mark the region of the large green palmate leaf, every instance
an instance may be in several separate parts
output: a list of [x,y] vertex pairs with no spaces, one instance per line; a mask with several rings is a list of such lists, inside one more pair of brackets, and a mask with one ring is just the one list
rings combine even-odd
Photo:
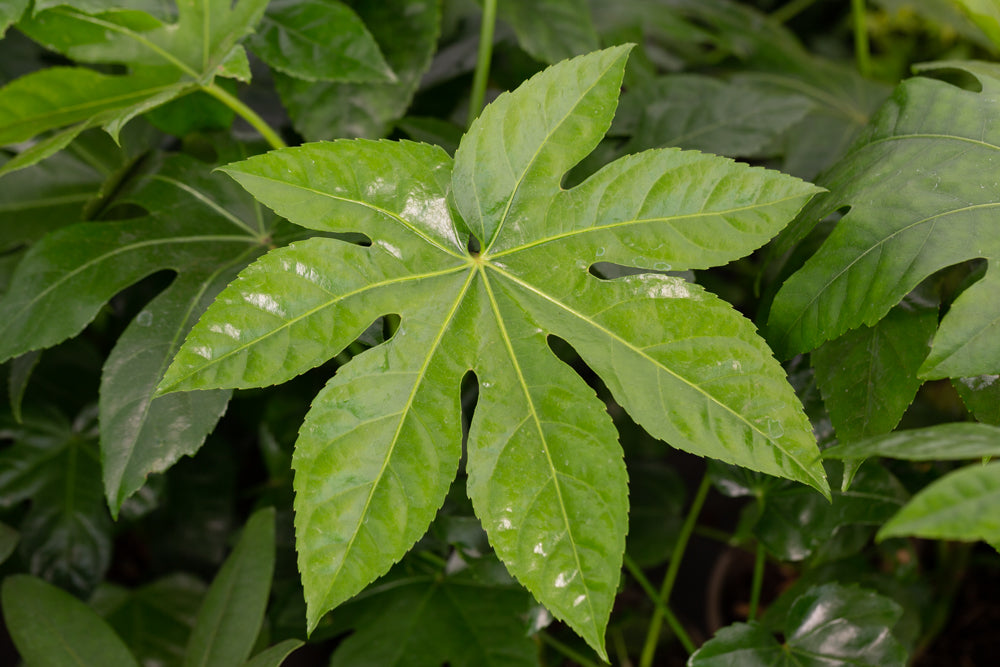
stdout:
[[699,286],[654,272],[603,281],[588,270],[601,261],[661,270],[709,267],[744,255],[768,241],[816,190],[797,179],[712,156],[675,150],[652,151],[617,161],[574,189],[561,189],[561,177],[597,144],[612,120],[628,47],[618,47],[555,65],[489,106],[463,139],[454,161],[440,148],[407,142],[336,141],[274,152],[224,168],[258,199],[297,224],[326,232],[363,232],[370,246],[317,237],[273,251],[239,274],[192,330],[160,385],[162,391],[259,386],[282,382],[335,356],[380,316],[397,313],[401,321],[392,338],[347,362],[316,398],[300,432],[294,455],[297,544],[310,625],[388,569],[424,532],[447,493],[462,454],[460,384],[471,370],[480,384],[468,445],[468,493],[495,550],[515,577],[599,651],[619,578],[627,515],[626,475],[611,420],[591,388],[549,349],[549,335],[565,339],[606,382],[617,400],[647,430],[677,447],[807,483],[828,495],[828,488],[808,422],[780,368],[749,322]]
[[0,167],[0,174],[26,167],[65,147],[77,134],[90,127],[103,127],[116,139],[123,126],[136,116],[197,90],[223,94],[214,81],[216,76],[250,79],[246,54],[239,42],[249,33],[262,16],[267,0],[241,0],[235,4],[217,0],[177,0],[177,21],[164,24],[159,18],[138,9],[111,9],[104,12],[87,2],[78,7],[61,4],[23,17],[17,27],[34,40],[79,62],[125,64],[130,72],[112,76],[81,67],[53,67],[28,74],[0,89],[0,144],[18,143],[47,131],[63,128]]
[[722,629],[692,655],[687,664],[691,667],[726,667],[734,665],[764,665],[776,667],[825,667],[835,665],[877,667],[904,666],[907,661],[906,651],[890,632],[902,614],[902,609],[891,599],[859,587],[829,584],[811,588],[796,599],[789,610],[784,623],[784,642],[780,643],[772,634],[757,623],[737,623]]
[[806,350],[861,324],[872,326],[921,281],[939,269],[970,259],[983,258],[990,262],[984,277],[964,291],[954,302],[937,330],[930,353],[918,371],[921,378],[963,377],[997,372],[1000,367],[1000,338],[995,333],[1000,311],[994,298],[1000,278],[1000,247],[997,243],[995,161],[1000,143],[1000,126],[995,122],[1000,81],[1000,66],[967,62],[936,64],[964,70],[981,82],[982,92],[973,92],[922,76],[904,81],[873,121],[867,133],[850,155],[836,166],[823,183],[831,190],[803,212],[801,219],[808,225],[843,207],[851,207],[818,252],[784,284],[774,300],[769,322],[772,341],[784,355]]
[[179,274],[172,284],[142,309],[124,331],[104,363],[100,395],[101,446],[106,492],[114,515],[124,500],[142,486],[149,473],[162,472],[184,455],[194,454],[225,409],[231,392],[224,390],[194,394],[181,393],[154,399],[155,389],[184,336],[213,298],[249,261],[266,250],[276,220],[235,184],[190,158],[173,158],[140,180],[131,194],[119,201],[142,205],[155,213],[146,217],[124,221],[74,224],[55,231],[31,247],[14,273],[9,290],[0,301],[3,320],[0,358],[6,359],[52,345],[77,334],[118,291],[160,270],[169,269]]

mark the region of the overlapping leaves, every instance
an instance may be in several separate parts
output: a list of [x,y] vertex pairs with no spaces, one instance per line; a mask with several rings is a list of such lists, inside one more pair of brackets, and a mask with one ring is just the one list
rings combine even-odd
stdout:
[[785,283],[775,299],[769,321],[774,343],[785,353],[808,350],[861,324],[874,325],[911,290],[934,272],[965,260],[984,259],[989,263],[984,277],[961,293],[942,320],[919,376],[926,378],[963,377],[994,373],[1000,369],[1000,337],[995,335],[1000,312],[995,296],[1000,278],[996,214],[998,206],[995,163],[1000,149],[1000,126],[996,122],[996,97],[1000,88],[1000,67],[984,63],[966,62],[937,64],[966,71],[980,83],[982,90],[977,92],[921,76],[903,82],[873,121],[866,135],[823,183],[831,190],[802,213],[806,227],[843,206],[851,209],[817,253]]
[[378,318],[395,313],[401,319],[394,336],[344,365],[316,398],[299,435],[294,457],[297,543],[310,624],[383,573],[423,534],[447,492],[462,453],[459,387],[470,370],[480,383],[468,444],[468,492],[492,544],[512,574],[603,655],[603,632],[617,587],[626,527],[627,489],[622,455],[603,403],[548,347],[552,334],[568,341],[607,384],[618,402],[645,428],[676,447],[800,481],[829,493],[810,427],[783,373],[749,322],[699,286],[654,272],[601,281],[588,270],[598,261],[656,270],[704,268],[739,258],[768,241],[816,190],[788,176],[693,152],[656,150],[617,160],[573,190],[559,187],[564,174],[591,151],[611,124],[628,49],[619,46],[554,66],[490,105],[462,140],[453,162],[442,149],[408,142],[337,141],[281,150],[224,169],[261,201],[295,223],[320,231],[364,233],[370,246],[317,237],[271,252],[239,274],[192,330],[160,386],[164,391],[260,386],[284,381],[335,356]]
[[148,473],[165,470],[181,456],[195,453],[224,410],[231,392],[225,390],[195,395],[181,393],[154,399],[154,390],[187,331],[210,302],[244,265],[265,249],[277,218],[265,212],[236,185],[190,158],[174,158],[140,180],[126,200],[152,210],[151,215],[123,221],[80,223],[63,227],[33,245],[15,271],[8,291],[0,301],[0,358],[7,359],[60,342],[79,333],[117,292],[162,269],[177,271],[177,279],[143,308],[121,335],[104,364],[100,398],[101,441],[105,484],[111,509],[115,514],[123,501],[143,484]]

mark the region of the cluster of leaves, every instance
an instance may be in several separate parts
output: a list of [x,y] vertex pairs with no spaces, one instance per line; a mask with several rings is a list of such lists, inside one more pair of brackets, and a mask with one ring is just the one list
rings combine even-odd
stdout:
[[[0,456],[0,534],[4,618],[19,653],[27,663],[278,665],[307,640],[331,665],[539,665],[555,654],[589,665],[588,650],[605,660],[609,626],[616,660],[652,665],[664,619],[692,664],[903,664],[948,621],[927,611],[929,598],[946,610],[954,590],[935,588],[910,537],[960,541],[938,567],[958,567],[976,540],[1000,547],[1000,465],[978,463],[1000,453],[1000,345],[995,326],[997,172],[1000,10],[981,0],[915,3],[920,31],[948,20],[958,36],[909,79],[891,52],[871,64],[817,56],[776,16],[731,0],[592,1],[462,0],[179,0],[173,1],[21,0],[0,7],[0,144],[10,146],[0,167],[0,354],[7,376]],[[713,485],[741,520],[706,530],[756,557],[748,612],[697,648],[670,595],[703,503]],[[766,559],[793,566],[789,589],[757,614]],[[685,481],[665,457],[709,462],[684,521]],[[854,6],[855,41],[899,9],[887,1],[869,16]],[[487,75],[503,92],[477,116],[477,83]],[[659,592],[645,578],[667,567]]]

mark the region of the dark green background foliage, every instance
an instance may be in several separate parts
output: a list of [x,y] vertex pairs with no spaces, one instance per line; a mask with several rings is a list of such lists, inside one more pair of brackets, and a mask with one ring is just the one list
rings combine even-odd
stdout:
[[995,657],[1000,517],[1000,313],[996,296],[1000,270],[1000,7],[992,0],[174,0],[11,0],[0,3],[0,363],[0,571],[4,627],[0,663],[43,665],[293,666],[820,665],[984,664]]

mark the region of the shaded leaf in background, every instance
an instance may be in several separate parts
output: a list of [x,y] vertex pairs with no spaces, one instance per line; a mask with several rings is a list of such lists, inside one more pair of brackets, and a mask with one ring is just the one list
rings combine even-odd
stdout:
[[3,579],[2,602],[5,625],[25,663],[50,667],[78,667],[82,665],[114,665],[124,667],[138,667],[138,663],[117,635],[98,614],[73,596],[37,578],[18,574]]
[[0,38],[4,37],[8,28],[19,20],[22,14],[29,4],[29,0],[7,0],[0,4]]
[[879,530],[877,539],[902,536],[912,536],[932,539],[973,541],[983,540],[993,544],[1000,543],[1000,514],[996,511],[1000,500],[1000,464],[993,463],[988,465],[973,464],[947,474],[923,489]]
[[907,305],[893,308],[887,316],[871,327],[860,327],[824,344],[811,354],[811,362],[816,371],[816,379],[839,441],[848,442],[888,432],[894,429],[913,399],[922,382],[917,376],[917,371],[926,357],[938,320],[936,308]]
[[810,589],[793,603],[784,622],[784,642],[780,643],[772,634],[757,623],[738,623],[722,629],[691,656],[687,664],[691,667],[721,667],[735,665],[765,665],[777,667],[824,667],[843,664],[871,667],[904,667],[908,654],[892,634],[893,627],[902,614],[902,609],[891,599],[861,588],[828,584]]
[[349,6],[335,0],[271,0],[257,31],[249,40],[249,47],[270,66],[292,77],[309,81],[374,82],[393,82],[396,77],[384,58],[378,45],[360,18]]
[[230,391],[153,398],[154,390],[184,336],[202,311],[240,268],[265,249],[275,218],[261,213],[252,199],[222,175],[208,173],[207,167],[190,158],[176,157],[146,177],[123,202],[139,204],[153,211],[152,216],[117,222],[83,223],[59,229],[31,247],[15,272],[9,289],[0,302],[1,357],[5,358],[57,343],[78,333],[116,292],[161,269],[177,270],[179,277],[136,316],[106,360],[100,393],[102,458],[108,501],[115,514],[123,500],[140,487],[149,473],[165,470],[179,458],[196,451],[225,408]]
[[652,461],[643,461],[636,465],[629,461],[629,528],[626,549],[630,557],[642,568],[654,567],[664,562],[669,558],[680,530],[686,497],[685,486],[681,477],[673,468],[656,464]]
[[48,130],[65,129],[0,167],[0,174],[35,163],[63,147],[84,129],[101,126],[114,138],[133,117],[196,90],[220,90],[214,82],[215,76],[242,78],[247,71],[246,55],[239,43],[259,20],[268,0],[240,0],[235,4],[197,0],[177,0],[177,23],[164,23],[144,11],[116,10],[92,14],[64,5],[33,13],[17,25],[30,38],[78,62],[127,64],[131,70],[126,74],[108,76],[83,67],[54,67],[28,74],[0,88],[0,144],[20,143]]
[[[397,313],[402,320],[392,339],[353,358],[315,398],[295,448],[297,546],[309,610],[309,626],[388,569],[425,531],[450,486],[461,452],[460,385],[469,369],[479,378],[479,396],[468,447],[469,495],[499,557],[539,600],[603,654],[602,637],[619,579],[627,509],[625,473],[613,427],[601,401],[549,348],[548,333],[567,341],[606,382],[617,400],[646,430],[677,447],[795,479],[829,492],[812,433],[782,370],[748,321],[703,289],[672,276],[641,274],[603,281],[588,271],[597,261],[675,271],[712,266],[744,255],[766,242],[813,193],[815,188],[790,177],[694,152],[652,151],[620,160],[573,190],[560,187],[562,175],[596,146],[612,120],[628,46],[560,63],[488,107],[463,139],[454,162],[439,148],[405,142],[342,141],[277,151],[224,168],[256,197],[299,225],[331,232],[364,231],[373,242],[368,248],[318,237],[272,252],[248,268],[218,298],[186,340],[161,385],[164,391],[280,383],[333,357],[382,315]],[[467,249],[470,229],[482,252]]]
[[530,667],[539,665],[537,644],[528,636],[528,627],[524,618],[532,603],[531,597],[519,586],[492,573],[490,563],[474,562],[468,568],[449,574],[418,574],[407,576],[389,576],[334,613],[334,623],[340,619],[355,632],[340,643],[331,660],[330,667],[437,667],[446,663],[452,667],[474,667],[496,665],[515,667]]
[[519,44],[528,54],[540,61],[550,64],[596,50],[601,46],[591,18],[587,0],[502,0],[498,5],[498,14],[501,19],[509,23],[514,30]]
[[[351,5],[378,43],[385,60],[397,77],[393,83],[361,83],[312,82],[275,73],[275,85],[297,131],[308,140],[332,139],[339,137],[381,137],[389,134],[395,121],[405,114],[422,75],[429,65],[435,49],[440,29],[440,0],[358,0]],[[399,34],[407,34],[407,39],[400,39]]]
[[990,39],[996,48],[1000,49],[1000,8],[990,0],[955,0],[958,5],[965,13]]
[[621,106],[612,129],[631,135],[623,150],[626,154],[651,148],[675,146],[734,157],[767,157],[776,149],[779,137],[790,127],[802,120],[813,107],[813,102],[802,95],[786,92],[762,90],[736,80],[728,82],[711,77],[689,74],[677,74],[652,79],[628,90],[622,97]]
[[1000,375],[993,374],[952,379],[952,382],[965,405],[978,421],[988,424],[1000,426],[1000,381]]
[[89,601],[90,606],[103,617],[125,642],[133,654],[144,664],[156,664],[165,667],[180,667],[184,659],[185,649],[206,589],[201,581],[189,575],[174,574],[131,590],[109,583],[102,584]]
[[823,559],[843,556],[836,549],[856,550],[861,548],[875,529],[899,510],[907,500],[908,495],[900,482],[885,469],[873,462],[868,462],[858,470],[848,491],[839,489],[839,475],[831,471],[831,482],[834,489],[832,503],[808,488],[784,483],[779,487],[766,490],[761,501],[763,509],[753,532],[771,554],[782,560],[798,561],[811,557]]
[[0,522],[0,564],[7,560],[14,552],[20,539],[20,533],[5,523]]
[[879,456],[915,461],[958,460],[1000,456],[1000,428],[984,424],[968,423],[948,423],[917,429],[905,430],[832,447],[822,452],[825,458],[849,459]]
[[104,576],[111,558],[111,521],[104,503],[94,415],[85,413],[72,424],[53,411],[25,413],[22,425],[7,417],[3,419],[0,435],[12,444],[0,451],[0,502],[5,508],[31,499],[31,506],[20,523],[21,541],[19,549],[26,559],[30,572],[78,593],[88,593]]
[[188,643],[184,667],[207,667],[217,665],[239,665],[249,657],[260,631],[268,601],[275,561],[275,508],[265,508],[255,512],[248,520],[239,541],[213,581],[204,598]]
[[996,192],[993,163],[1000,140],[1000,127],[995,122],[995,96],[1000,90],[1000,67],[987,63],[939,63],[935,67],[952,67],[972,74],[982,85],[982,92],[973,92],[921,76],[903,82],[872,123],[863,140],[822,182],[830,189],[799,216],[806,227],[845,205],[852,207],[817,253],[783,285],[774,300],[769,320],[770,340],[782,355],[807,350],[862,324],[874,325],[911,290],[935,271],[968,259],[985,258],[991,261],[986,276],[961,293],[939,326],[930,353],[919,371],[920,378],[962,377],[995,372],[1000,368],[1000,337],[993,335],[999,311],[994,297],[1000,277],[1000,247],[996,242]]
[[297,639],[288,639],[260,652],[245,664],[245,667],[279,667],[290,654],[302,646],[304,642]]

